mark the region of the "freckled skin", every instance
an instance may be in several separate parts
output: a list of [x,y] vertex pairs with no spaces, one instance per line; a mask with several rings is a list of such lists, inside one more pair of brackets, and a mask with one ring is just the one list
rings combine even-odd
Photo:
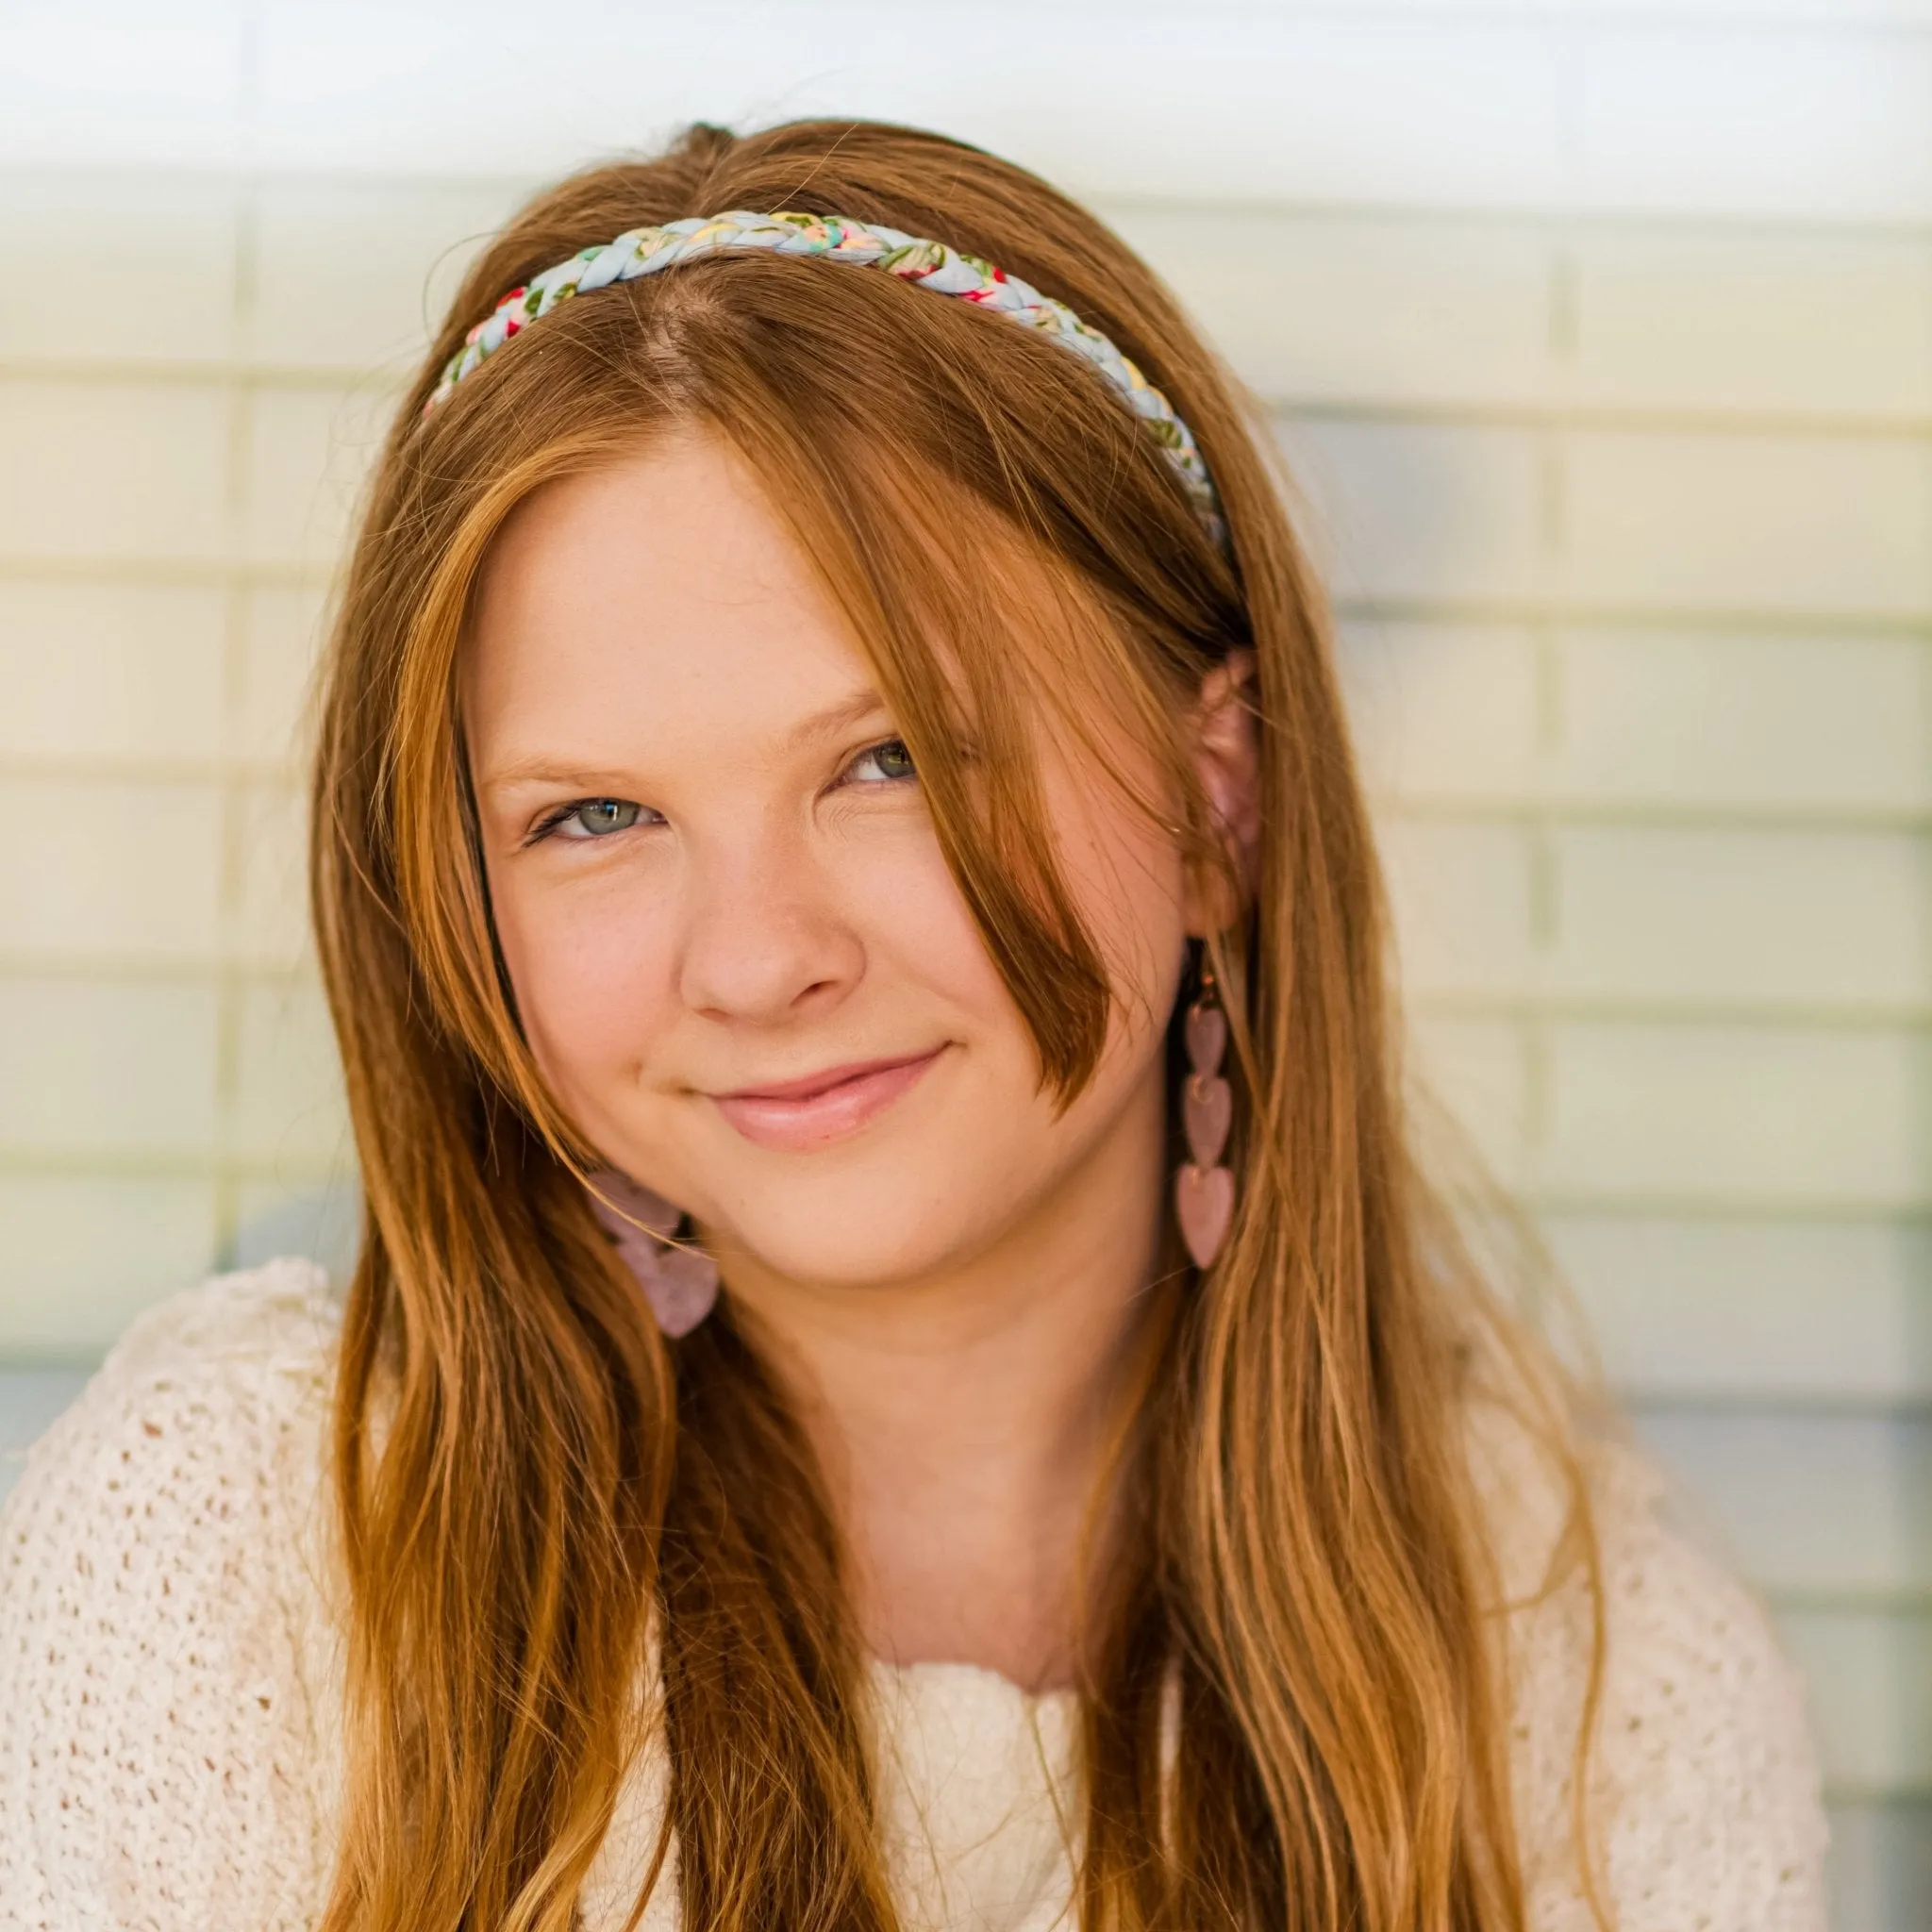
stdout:
[[[494,917],[533,1052],[558,1099],[609,1161],[691,1212],[733,1296],[793,1374],[856,1546],[868,1631],[884,1655],[967,1657],[1029,1681],[1053,1674],[1097,1417],[1156,1250],[1164,1176],[1161,1026],[1176,996],[1191,913],[1178,850],[1091,774],[1048,758],[1041,779],[1069,881],[1123,991],[1098,1073],[1062,1115],[1040,1086],[1037,1053],[945,863],[921,797],[871,690],[868,667],[750,473],[720,444],[695,436],[658,442],[611,469],[547,486],[514,514],[487,567],[464,669],[464,705]],[[759,1145],[713,1096],[858,1062],[928,1054],[931,1065],[862,1125],[806,1149]]]
[[[1119,1034],[1099,1076],[1060,1121],[1038,1085],[1036,1053],[943,859],[915,782],[841,772],[893,728],[883,710],[789,745],[799,724],[870,688],[866,667],[750,477],[705,444],[681,444],[604,475],[565,482],[525,508],[491,563],[473,645],[468,716],[499,933],[537,1057],[560,1097],[611,1160],[692,1212],[726,1255],[804,1281],[885,1287],[960,1267],[1061,1190],[1074,1167],[1098,1162],[1144,1193],[1162,1103],[1157,1039]],[[1139,936],[1136,993],[1163,1014],[1171,1006],[1184,939],[1180,869],[1124,807],[1080,813],[1061,773],[1058,816],[1088,915],[1102,928]],[[911,1091],[855,1137],[809,1153],[771,1153],[734,1132],[707,1095],[853,1062],[945,1049]],[[645,808],[630,828],[519,844],[541,815],[591,791]],[[595,783],[495,777],[536,759]]]

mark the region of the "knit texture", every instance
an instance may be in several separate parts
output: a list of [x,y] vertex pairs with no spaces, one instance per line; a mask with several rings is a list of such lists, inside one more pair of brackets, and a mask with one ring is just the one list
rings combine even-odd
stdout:
[[[341,1602],[330,1564],[325,1457],[337,1309],[318,1269],[281,1261],[184,1294],[142,1319],[38,1448],[0,1515],[0,1929],[18,1932],[292,1932],[314,1924],[326,1894],[341,1783]],[[1824,1823],[1800,1690],[1755,1601],[1661,1520],[1658,1481],[1634,1456],[1606,1453],[1596,1496],[1609,1589],[1607,1674],[1589,1807],[1603,1896],[1618,1932],[1822,1932]],[[1074,1857],[1061,1822],[1076,1782],[1078,1721],[1070,1696],[1034,1697],[971,1665],[874,1666],[882,1838],[908,1932],[1041,1932],[1068,1924]],[[1514,1786],[1533,1932],[1594,1932],[1571,1831],[1573,1750],[1589,1663],[1587,1611],[1575,1583],[1539,1595],[1561,1506],[1528,1444],[1500,1417],[1475,1419],[1479,1467],[1508,1588]],[[622,1926],[663,1811],[667,1765],[657,1751],[633,1772],[582,1903],[586,1932]],[[647,1932],[678,1926],[675,1860],[642,1921]]]

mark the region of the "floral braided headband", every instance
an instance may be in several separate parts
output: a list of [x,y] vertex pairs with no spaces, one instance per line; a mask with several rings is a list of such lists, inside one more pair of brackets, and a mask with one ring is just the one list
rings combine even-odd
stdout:
[[794,212],[760,214],[741,210],[627,231],[607,245],[588,247],[508,292],[445,366],[425,413],[443,402],[458,383],[528,325],[574,296],[718,253],[757,250],[880,268],[915,287],[974,302],[1043,332],[1099,369],[1150,429],[1217,544],[1226,541],[1218,497],[1191,433],[1166,398],[1111,341],[1058,302],[978,258],[960,254],[942,243],[838,217]]

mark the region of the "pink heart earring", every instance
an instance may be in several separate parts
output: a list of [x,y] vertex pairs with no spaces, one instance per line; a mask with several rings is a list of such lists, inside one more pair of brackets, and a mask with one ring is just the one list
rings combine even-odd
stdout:
[[639,1283],[662,1332],[675,1340],[697,1326],[712,1309],[718,1294],[719,1275],[715,1261],[696,1248],[670,1243],[681,1219],[680,1211],[662,1197],[612,1168],[601,1168],[587,1176],[591,1208]]
[[1177,1169],[1174,1204],[1184,1241],[1198,1270],[1210,1267],[1226,1241],[1236,1202],[1233,1172],[1222,1162],[1231,1128],[1233,1101],[1229,1082],[1219,1075],[1227,1041],[1227,1019],[1221,1005],[1211,964],[1203,957],[1200,993],[1185,1018],[1185,1037],[1191,1071],[1184,1082],[1182,1101],[1183,1123],[1191,1158]]

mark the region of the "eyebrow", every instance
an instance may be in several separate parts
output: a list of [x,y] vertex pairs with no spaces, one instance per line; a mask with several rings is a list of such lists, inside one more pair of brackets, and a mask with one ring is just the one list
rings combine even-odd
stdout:
[[[512,761],[481,776],[478,789],[491,790],[518,784],[536,783],[591,787],[610,781],[614,774],[609,769],[559,760],[539,755]],[[790,752],[836,734],[875,715],[886,716],[885,703],[877,691],[866,686],[794,724],[781,740],[781,749]]]
[[875,714],[884,714],[886,708],[880,695],[869,686],[853,692],[851,696],[802,721],[785,735],[784,747],[792,750],[852,726]]

